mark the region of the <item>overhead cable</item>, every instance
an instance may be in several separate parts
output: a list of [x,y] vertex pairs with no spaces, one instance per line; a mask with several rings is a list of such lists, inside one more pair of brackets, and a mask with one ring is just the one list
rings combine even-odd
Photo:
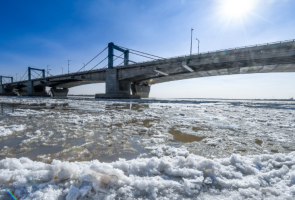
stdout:
[[32,73],[31,74],[35,79],[37,79]]
[[150,54],[139,51],[131,49],[124,47],[123,47],[116,45],[116,46],[127,49],[133,51],[145,54],[151,56],[156,57],[162,59],[166,59],[164,58]]
[[24,74],[20,80],[21,82],[24,76],[25,76],[28,71],[28,69]]
[[42,77],[42,75],[38,73],[34,70],[32,71],[34,72],[39,76],[37,77]]
[[79,72],[84,68],[97,57],[102,53],[108,48],[108,46],[105,48],[98,54],[93,58],[86,64],[78,71],[76,72]]
[[90,71],[94,69],[94,68],[100,64],[109,57],[107,55],[103,60],[96,65],[91,69],[90,70]]
[[113,55],[114,56],[122,59],[127,60],[134,63],[138,63],[131,60],[123,58],[119,56]]
[[[109,64],[105,65],[104,67],[101,68],[106,68],[108,65]],[[118,59],[118,58],[118,57],[113,60],[114,61]],[[123,53],[119,56],[121,56],[125,53]],[[124,62],[124,61],[123,60],[123,62]]]
[[154,58],[149,57],[142,55],[132,52],[130,52],[130,53],[138,55],[144,57],[154,60]]

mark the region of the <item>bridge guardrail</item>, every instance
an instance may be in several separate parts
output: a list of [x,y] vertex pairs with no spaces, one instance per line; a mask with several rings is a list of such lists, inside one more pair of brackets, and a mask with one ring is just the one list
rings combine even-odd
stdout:
[[[151,63],[155,61],[162,61],[172,59],[188,56],[191,56],[189,55],[184,55],[182,56],[172,57],[163,59],[159,59],[151,61],[138,62],[137,64],[146,63]],[[263,51],[263,54],[276,53],[282,53],[281,51],[277,51],[273,52],[275,51],[269,52],[265,51],[264,53]],[[272,42],[274,43],[269,43],[257,45],[257,46],[262,46],[268,44],[280,44],[280,42]],[[228,58],[213,57],[213,58],[209,59],[211,60],[215,58],[218,58],[222,60],[228,60]],[[242,58],[244,57],[248,57],[245,55],[236,55],[236,57]],[[281,42],[282,43],[290,42],[295,41],[295,40],[288,40]],[[295,49],[290,50],[284,51],[284,53],[288,52],[292,52],[295,51]],[[242,48],[256,47],[256,45],[251,45],[253,46],[241,47]],[[219,51],[213,51],[215,52],[224,51],[226,50],[217,50]],[[203,54],[208,54],[208,52],[201,54],[205,55]],[[200,55],[198,54],[193,54],[194,56],[196,55]],[[258,55],[256,54],[252,54],[252,56],[254,55]],[[234,50],[234,48],[230,49],[233,50]],[[209,52],[209,53],[213,53],[211,52]],[[227,50],[229,50],[228,48]]]

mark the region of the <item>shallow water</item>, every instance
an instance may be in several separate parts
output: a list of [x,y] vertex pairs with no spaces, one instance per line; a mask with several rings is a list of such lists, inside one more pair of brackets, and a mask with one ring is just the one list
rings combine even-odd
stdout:
[[295,106],[294,102],[266,102],[244,101],[217,101],[211,102],[194,100],[182,101],[170,103],[153,100],[151,104],[148,100],[123,102],[101,101],[82,99],[20,98],[0,98],[1,118],[0,126],[21,125],[27,126],[24,130],[15,132],[8,136],[0,137],[0,158],[9,157],[19,158],[24,156],[34,160],[50,162],[54,159],[73,161],[80,161],[97,159],[106,162],[112,162],[120,158],[131,159],[148,154],[148,146],[164,144],[177,147],[186,146],[191,153],[208,157],[222,157],[237,153],[245,155],[268,153],[287,153],[294,150]]

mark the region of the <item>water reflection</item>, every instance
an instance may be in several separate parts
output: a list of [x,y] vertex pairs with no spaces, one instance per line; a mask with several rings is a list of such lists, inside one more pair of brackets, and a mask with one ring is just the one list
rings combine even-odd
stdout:
[[17,109],[19,105],[17,104],[12,104],[0,103],[1,115],[2,116],[6,115],[8,113],[14,113],[15,111],[15,109]]
[[118,110],[116,111],[125,110],[132,110],[139,111],[149,108],[149,105],[147,104],[134,102],[131,102],[127,103],[114,103],[106,105],[105,108],[107,110]]

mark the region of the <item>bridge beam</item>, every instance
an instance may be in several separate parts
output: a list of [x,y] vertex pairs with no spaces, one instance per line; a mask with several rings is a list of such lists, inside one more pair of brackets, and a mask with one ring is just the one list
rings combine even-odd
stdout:
[[108,44],[108,67],[109,69],[113,69],[113,65],[114,49],[120,51],[124,53],[124,66],[127,66],[129,63],[129,50],[126,50],[119,47],[115,45],[112,42]]
[[182,66],[186,69],[191,72],[193,72],[195,71],[188,66],[187,65],[187,61],[183,61],[182,64]]
[[45,78],[45,69],[40,69],[28,67],[28,80],[31,81],[31,74],[32,76],[31,71],[33,70],[37,71],[41,71],[42,73],[42,78]]
[[13,77],[7,76],[0,76],[0,85],[4,84],[3,83],[3,78],[10,78],[11,80],[11,84],[13,81]]
[[154,66],[153,71],[163,75],[167,76],[170,75],[157,69],[157,67],[155,67]]
[[32,70],[39,71],[43,72],[42,73],[42,78],[45,78],[45,69],[40,69],[28,67],[28,76],[27,89],[27,93],[22,94],[28,96],[49,96],[47,92],[46,91],[46,87],[41,85],[35,85],[33,80],[32,79]]

